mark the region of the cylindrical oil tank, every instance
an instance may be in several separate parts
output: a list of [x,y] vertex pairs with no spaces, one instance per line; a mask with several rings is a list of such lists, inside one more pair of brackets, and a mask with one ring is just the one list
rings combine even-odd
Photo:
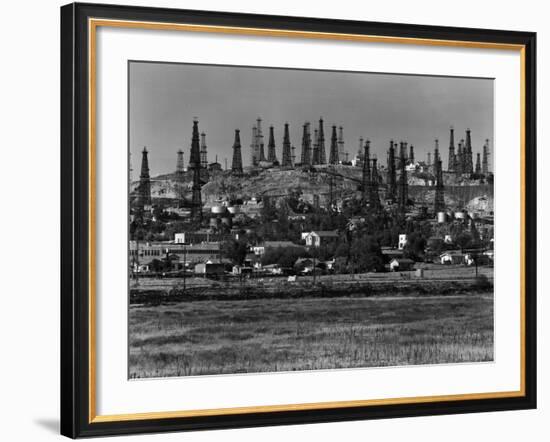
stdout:
[[465,213],[463,212],[455,212],[455,219],[459,219],[461,220],[465,219]]
[[445,223],[446,219],[446,213],[444,212],[438,212],[437,215],[437,222],[440,223]]
[[240,206],[229,206],[228,209],[229,213],[232,214],[236,214],[240,213]]
[[210,220],[209,225],[214,228],[218,226],[219,224],[219,219],[215,217],[211,217]]

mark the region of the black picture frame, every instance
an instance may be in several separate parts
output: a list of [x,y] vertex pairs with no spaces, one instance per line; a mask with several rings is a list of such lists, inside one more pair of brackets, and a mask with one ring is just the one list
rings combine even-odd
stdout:
[[[536,408],[536,141],[536,33],[525,32],[339,20],[141,7],[72,3],[61,8],[61,324],[61,434],[73,438],[138,433],[230,428],[433,415]],[[88,64],[89,48],[88,19],[93,18],[170,23],[179,23],[264,29],[275,29],[324,33],[335,33],[520,45],[524,46],[524,211],[524,271],[525,313],[524,354],[525,392],[523,396],[399,404],[251,413],[216,416],[183,417],[97,422],[90,422],[89,335],[90,331],[89,290],[90,246],[88,233],[90,224],[89,202],[90,196],[88,145],[89,134]]]

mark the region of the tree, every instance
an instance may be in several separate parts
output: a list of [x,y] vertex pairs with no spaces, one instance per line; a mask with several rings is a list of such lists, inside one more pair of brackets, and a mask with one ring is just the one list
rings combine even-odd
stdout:
[[276,248],[270,248],[266,250],[261,260],[263,265],[276,264],[280,265],[282,267],[292,267],[298,258],[305,257],[309,257],[309,253],[308,253],[299,247],[278,247]]
[[350,250],[349,244],[344,242],[339,242],[335,250],[334,255],[336,257],[343,257],[347,258],[349,253],[349,248]]
[[455,241],[458,246],[462,249],[463,249],[467,248],[471,246],[473,241],[471,234],[465,231],[464,231],[457,236]]
[[234,263],[238,265],[242,265],[246,256],[248,249],[248,245],[247,241],[241,239],[237,240],[233,238],[222,243],[221,249],[223,254],[228,258]]
[[378,271],[384,269],[383,258],[379,243],[370,235],[365,235],[354,240],[351,245],[350,250],[350,261],[356,271],[370,271],[374,270]]
[[404,257],[418,261],[419,261],[423,258],[426,245],[426,239],[421,233],[417,232],[413,232],[408,235],[407,242],[404,248]]

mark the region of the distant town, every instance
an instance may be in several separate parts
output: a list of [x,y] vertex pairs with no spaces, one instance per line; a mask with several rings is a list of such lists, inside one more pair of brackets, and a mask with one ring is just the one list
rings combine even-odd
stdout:
[[[248,150],[241,145],[241,132],[235,129],[230,167],[209,159],[205,132],[200,132],[198,118],[192,122],[189,160],[186,166],[183,150],[174,152],[174,173],[150,177],[149,162],[154,160],[154,153],[142,148],[139,181],[130,182],[130,277],[136,279],[154,276],[228,278],[283,277],[290,281],[303,277],[374,272],[410,272],[416,270],[415,276],[422,277],[423,264],[477,266],[493,264],[493,175],[489,167],[489,138],[474,152],[470,129],[464,128],[464,138],[456,140],[453,126],[449,131],[447,165],[442,162],[439,140],[435,139],[432,152],[424,159],[416,158],[414,146],[406,141],[387,140],[387,157],[382,161],[372,154],[369,138],[360,138],[354,149],[345,149],[343,126],[327,127],[328,141],[322,117],[316,124],[304,123],[299,156],[290,140],[288,123],[284,124],[282,142],[277,146],[273,125],[269,127],[268,143],[265,147],[262,120],[258,118],[252,128],[252,141]],[[248,167],[242,159],[248,155]]]

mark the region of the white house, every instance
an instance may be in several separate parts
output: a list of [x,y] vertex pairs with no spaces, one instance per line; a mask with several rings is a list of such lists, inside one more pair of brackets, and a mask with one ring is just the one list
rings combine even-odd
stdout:
[[465,256],[461,251],[457,251],[452,250],[444,252],[440,256],[440,260],[441,264],[465,264]]
[[399,250],[403,250],[407,243],[408,239],[408,238],[407,234],[399,234],[398,241],[398,248]]
[[325,245],[333,242],[338,241],[339,237],[337,231],[312,231],[305,234],[306,235],[302,234],[302,238],[305,239],[306,246],[315,247],[320,247],[321,245]]

